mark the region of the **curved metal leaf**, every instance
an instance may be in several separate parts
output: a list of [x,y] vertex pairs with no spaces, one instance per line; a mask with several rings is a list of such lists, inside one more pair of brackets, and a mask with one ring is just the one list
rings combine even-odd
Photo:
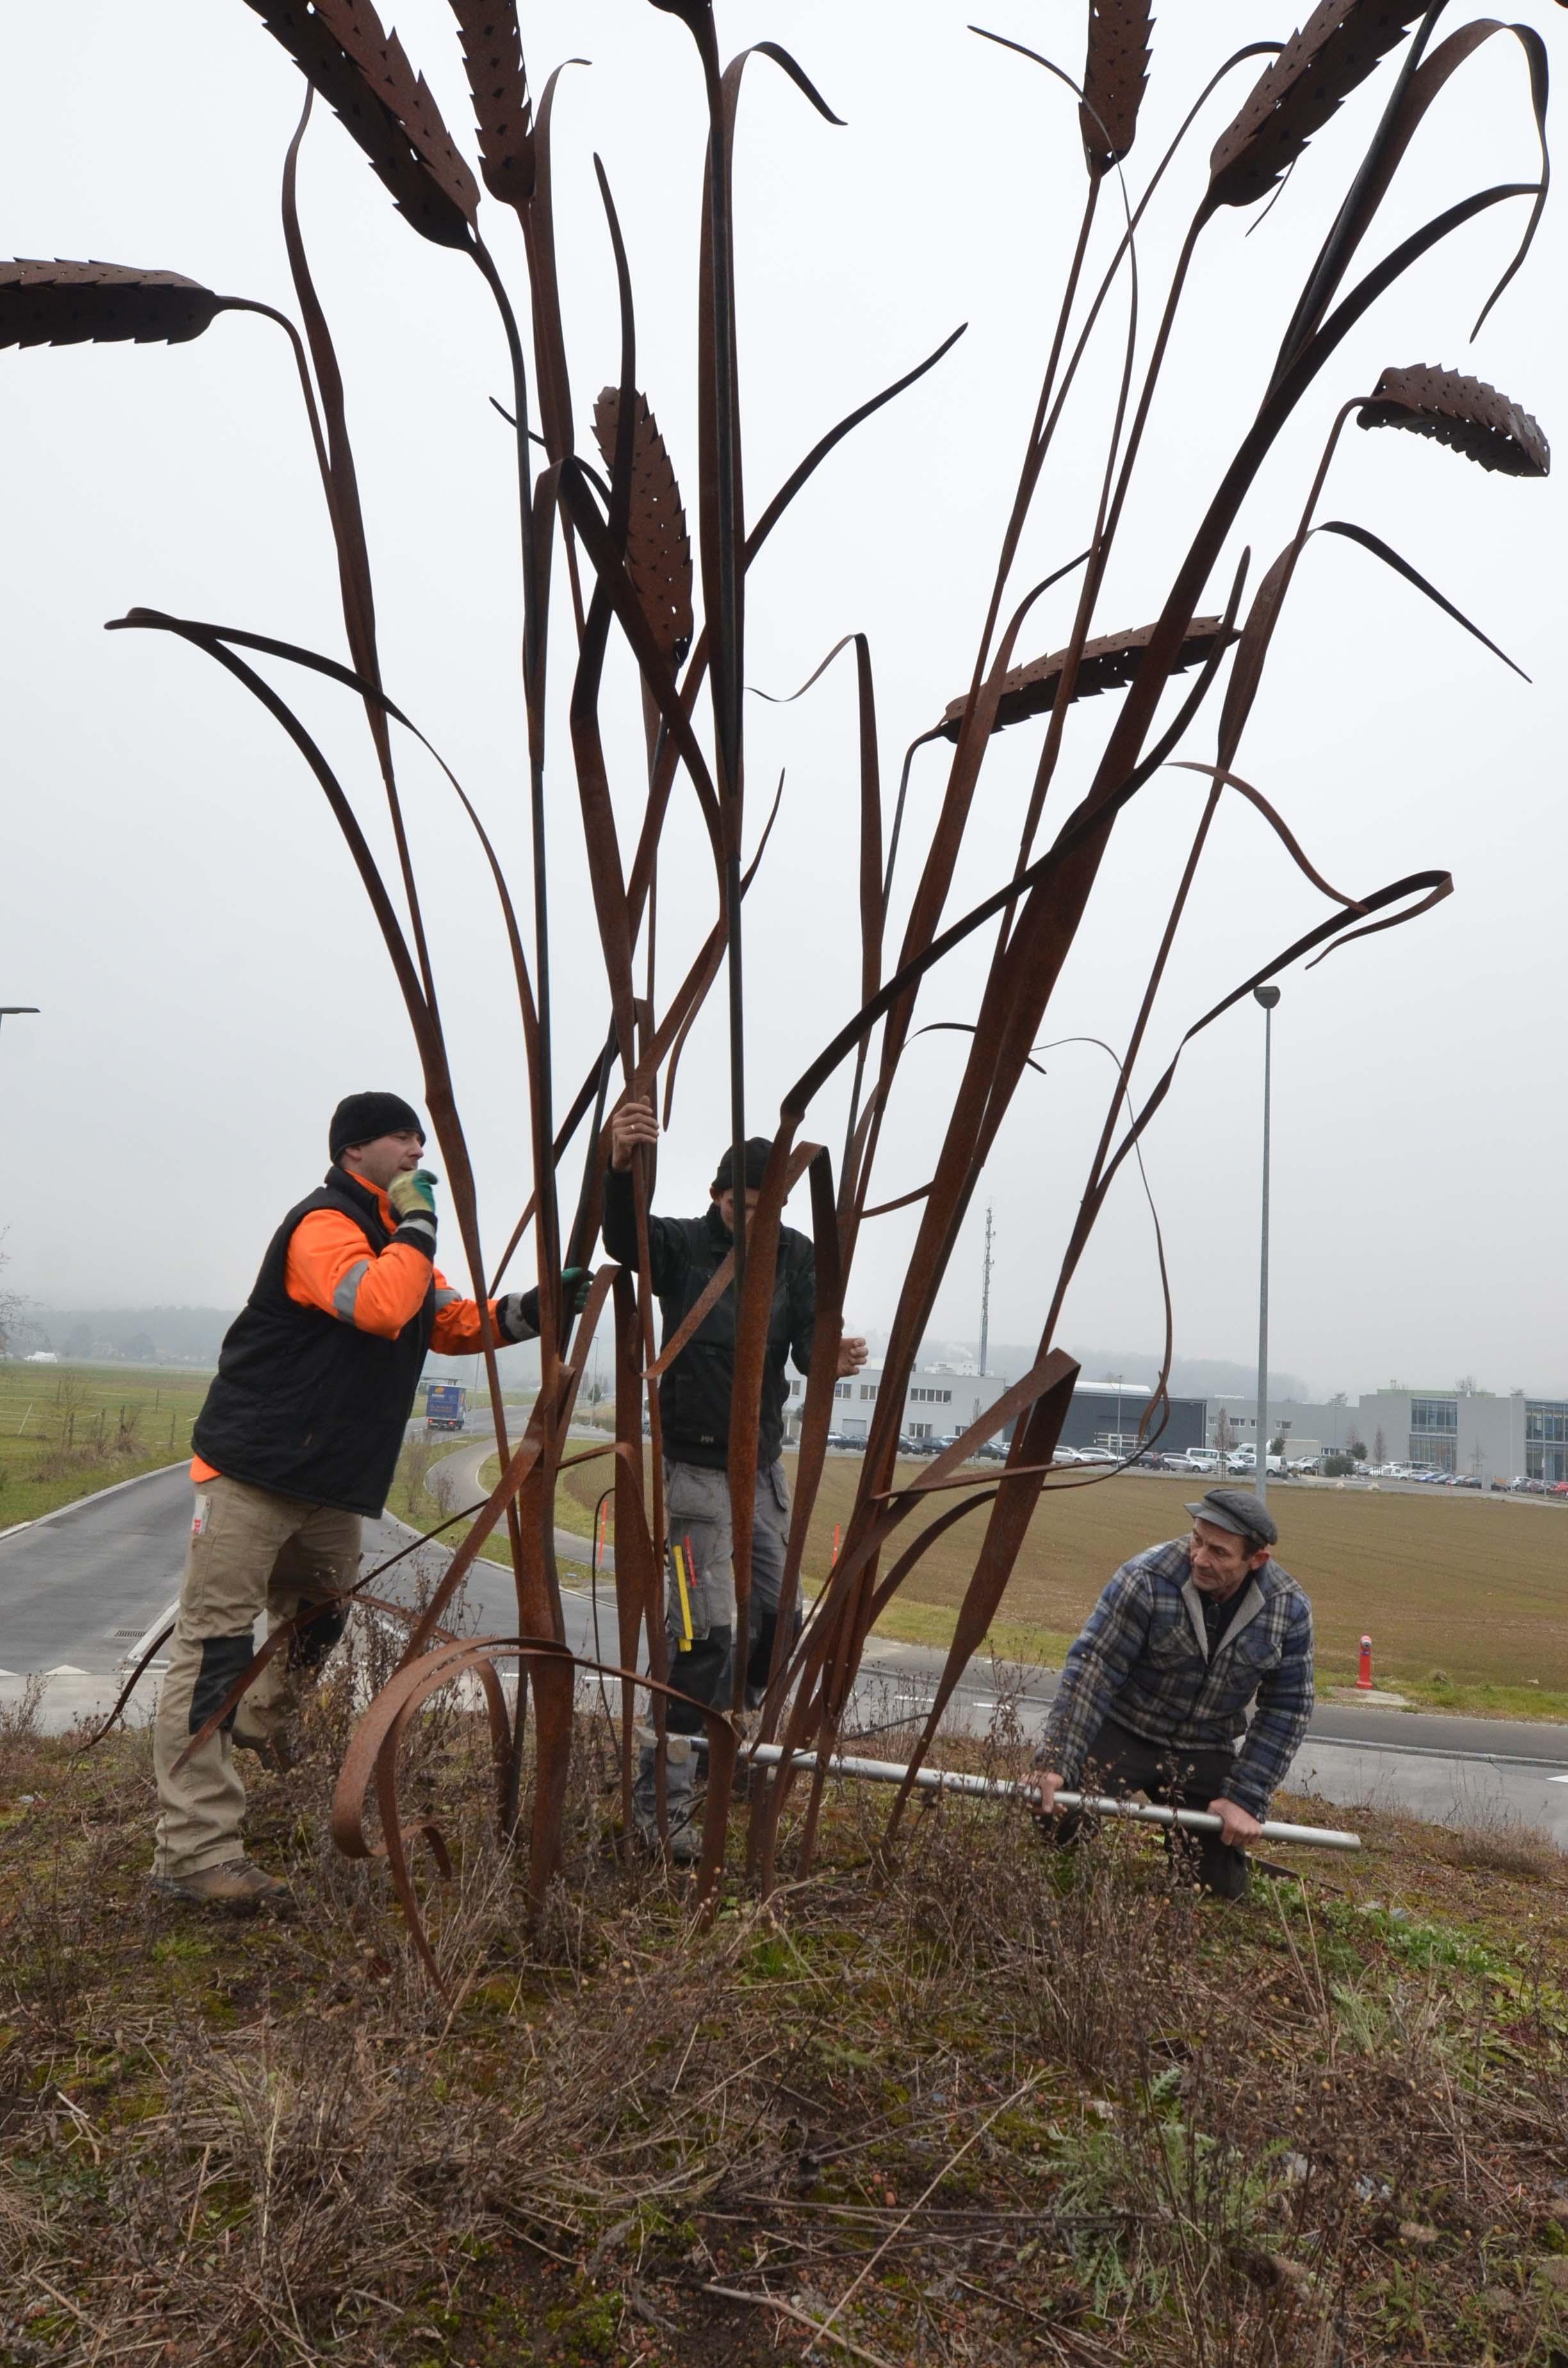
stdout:
[[1211,153],[1208,205],[1247,205],[1265,195],[1300,155],[1312,135],[1327,122],[1349,92],[1365,80],[1426,10],[1426,0],[1320,0],[1320,5],[1266,70]]
[[[354,0],[323,0],[320,6],[306,6],[306,0],[245,0],[358,143],[402,213],[421,234],[439,245],[467,247],[477,204],[477,185],[452,144],[422,78],[415,77],[399,43],[388,40],[370,9]],[[341,39],[340,27],[355,35],[355,51]],[[433,165],[426,146],[441,160],[439,171]],[[376,70],[378,48],[383,71]]]
[[480,142],[483,177],[489,193],[503,202],[521,207],[532,194],[535,179],[531,109],[515,0],[450,0],[460,36]]
[[1084,95],[1080,108],[1080,124],[1088,172],[1096,179],[1129,153],[1134,142],[1138,112],[1146,85],[1152,21],[1151,0],[1090,0]]
[[[1154,628],[1147,626],[1085,642],[1081,655],[1074,693],[1074,700],[1123,687],[1133,678]],[[1011,670],[1004,677],[993,730],[999,730],[1048,711],[1054,705],[1067,653],[1062,650]],[[1236,635],[1220,617],[1194,618],[1172,670],[1184,671],[1205,661],[1218,645],[1222,649]],[[937,730],[944,737],[956,743],[968,706],[967,694],[950,701]]]
[[1518,476],[1544,478],[1550,472],[1550,445],[1537,420],[1488,383],[1463,374],[1421,365],[1383,371],[1371,396],[1356,416],[1361,427],[1398,427],[1431,438],[1459,451],[1488,470]]
[[1369,552],[1420,592],[1525,681],[1532,679],[1507,654],[1393,549],[1369,530],[1347,521],[1325,520],[1313,529],[1313,533],[1328,533],[1346,538]]
[[[627,571],[667,664],[673,668],[680,664],[689,648],[693,632],[691,552],[685,514],[672,464],[647,399],[639,392],[635,403],[626,561]],[[594,412],[596,437],[608,468],[613,472],[619,416],[619,389],[609,384],[600,392]]]
[[97,262],[19,258],[0,263],[0,347],[116,341],[183,342],[200,335],[229,302],[193,280],[172,271],[142,269]]

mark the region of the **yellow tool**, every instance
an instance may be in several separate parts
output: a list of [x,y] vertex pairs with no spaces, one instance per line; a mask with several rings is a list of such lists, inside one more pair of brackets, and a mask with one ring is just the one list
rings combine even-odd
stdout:
[[672,1556],[677,1585],[682,1618],[682,1632],[677,1640],[677,1649],[682,1652],[688,1652],[693,1648],[694,1635],[687,1580],[692,1558],[688,1537],[684,1542],[685,1552],[683,1555],[681,1543],[672,1543]]

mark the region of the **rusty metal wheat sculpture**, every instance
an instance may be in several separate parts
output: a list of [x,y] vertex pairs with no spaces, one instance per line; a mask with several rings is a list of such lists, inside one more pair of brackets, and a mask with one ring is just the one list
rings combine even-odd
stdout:
[[[732,1279],[739,1303],[729,1478],[734,1512],[735,1581],[743,1634],[765,1341],[785,1193],[807,1176],[813,1220],[818,1319],[764,1736],[783,1747],[750,1808],[749,1862],[772,1882],[791,1760],[809,1753],[810,1792],[797,1857],[810,1863],[824,1776],[873,1623],[933,1542],[957,1524],[984,1517],[922,1756],[965,1663],[996,1612],[1044,1486],[1075,1367],[1054,1341],[1064,1294],[1112,1182],[1169,1093],[1176,1060],[1135,1096],[1134,1074],[1215,812],[1226,788],[1251,801],[1328,905],[1315,925],[1194,1021],[1183,1044],[1257,984],[1305,958],[1413,918],[1450,892],[1447,874],[1426,869],[1354,896],[1328,886],[1265,798],[1236,773],[1240,744],[1285,599],[1310,536],[1349,536],[1472,632],[1478,630],[1394,552],[1317,507],[1343,426],[1406,428],[1515,476],[1544,476],[1548,443],[1533,418],[1480,380],[1422,366],[1385,370],[1375,387],[1344,395],[1292,539],[1245,602],[1247,557],[1210,589],[1260,465],[1350,329],[1421,256],[1491,209],[1524,200],[1528,219],[1483,320],[1527,255],[1546,197],[1546,48],[1528,26],[1471,21],[1437,39],[1445,0],[1324,0],[1290,40],[1257,40],[1220,63],[1135,201],[1127,188],[1152,43],[1147,0],[1089,0],[1082,80],[1002,33],[985,33],[1075,97],[1086,174],[1082,217],[965,692],[936,686],[935,720],[904,759],[891,834],[885,831],[871,650],[858,633],[859,1003],[785,1096],[754,1216],[737,1197]],[[657,1396],[649,1397],[652,1480],[644,1479],[642,1397],[655,1360],[645,1220],[651,1177],[634,1172],[642,1262],[637,1273],[603,1267],[571,1322],[555,1278],[591,1254],[608,1109],[624,1095],[657,1096],[667,1114],[681,1046],[705,997],[728,984],[733,1138],[745,1136],[744,899],[745,578],[774,528],[834,448],[936,366],[953,337],[816,443],[749,520],[742,498],[743,402],[735,333],[732,172],[743,73],[753,58],[786,74],[804,102],[839,120],[791,56],[770,41],[722,62],[710,0],[654,0],[694,40],[709,120],[700,233],[696,571],[676,472],[637,371],[633,294],[608,178],[596,167],[620,291],[620,352],[592,412],[599,467],[579,450],[555,257],[551,118],[557,74],[534,104],[513,0],[454,0],[486,192],[372,0],[245,0],[308,87],[283,174],[284,226],[300,324],[164,270],[17,261],[0,268],[0,344],[177,340],[200,335],[226,310],[262,313],[290,337],[339,564],[347,663],[277,640],[139,609],[116,621],[182,637],[267,706],[319,781],[381,926],[423,1063],[424,1087],[476,1294],[486,1291],[475,1182],[451,1083],[419,888],[403,825],[397,735],[416,732],[382,684],[369,554],[346,416],[344,387],[301,233],[294,176],[318,97],[358,145],[414,231],[479,269],[497,309],[511,369],[533,862],[526,916],[487,836],[478,806],[447,776],[488,863],[527,1052],[533,1180],[503,1268],[527,1231],[541,1281],[541,1386],[520,1440],[508,1435],[494,1344],[486,1341],[500,1478],[421,1612],[397,1673],[369,1708],[340,1774],[333,1825],[340,1847],[385,1852],[414,1934],[437,1980],[409,1861],[415,1832],[446,1862],[439,1833],[403,1827],[397,1799],[403,1732],[427,1697],[467,1673],[483,1686],[495,1748],[497,1813],[507,1834],[527,1828],[536,1900],[558,1870],[575,1679],[553,1557],[554,1496],[585,1349],[608,1315],[617,1366],[613,1457],[623,1803],[630,1813],[633,1698],[646,1690],[656,1726],[669,1693]],[[1141,791],[1165,764],[1205,775],[1208,798],[1162,930],[1028,1372],[914,1481],[895,1480],[899,1408],[960,1223],[1021,1080],[1112,836]],[[1277,355],[1261,371],[1260,405],[1213,490],[1157,617],[1094,632],[1155,386],[1206,226],[1222,211],[1267,202],[1346,96],[1397,57],[1381,118],[1357,160]],[[1149,353],[1126,338],[1089,547],[1047,579],[1081,579],[1067,644],[1046,657],[1019,660],[1030,609],[1047,586],[1013,591],[1020,539],[1085,356],[1176,148],[1250,63],[1257,77],[1214,145]],[[1344,290],[1411,138],[1437,95],[1499,33],[1523,49],[1540,157],[1539,173],[1460,197]],[[798,1643],[790,1616],[799,1598],[808,1527],[824,1457],[845,1297],[863,1224],[917,1202],[918,1233],[898,1302],[853,1515],[813,1616]],[[571,776],[603,960],[608,1030],[602,1055],[568,1095],[553,1073],[544,719],[553,679],[564,676]],[[995,939],[930,1179],[919,1191],[875,1205],[877,1153],[926,978],[957,946],[990,926]],[[362,702],[398,857],[389,882],[355,814],[350,795],[298,715],[253,660],[325,675]],[[1026,819],[1014,861],[973,907],[946,917],[949,884],[994,735],[1044,719]],[[662,1005],[651,946],[661,832],[683,775],[702,817],[713,867],[713,917],[705,941]],[[599,722],[602,671],[613,633],[634,656],[642,685],[647,758],[642,820],[631,864],[622,865]],[[517,1577],[514,1636],[457,1639],[441,1616],[483,1542],[504,1525]],[[908,781],[917,750],[949,751],[935,815],[895,951],[886,942]],[[1041,827],[1074,705],[1091,693],[1121,695],[1088,791],[1042,842]],[[709,1776],[699,1893],[710,1898],[726,1847],[737,1730],[733,1717],[705,1711]],[[514,305],[483,229],[485,202],[512,209],[522,226],[527,306]],[[850,1118],[836,1173],[828,1148],[808,1137],[813,1102],[830,1079],[850,1070]],[[1108,186],[1120,193],[1126,224],[1090,286],[1091,233]],[[572,591],[573,646],[551,643],[551,575],[558,551]],[[1004,1421],[1013,1421],[1005,1470],[994,1480],[964,1469],[969,1452]],[[1219,696],[1212,760],[1177,755],[1205,703]],[[1173,719],[1156,738],[1155,717],[1168,683],[1190,673]],[[563,1204],[567,1156],[580,1143],[582,1189]],[[515,1709],[496,1664],[518,1664]]]

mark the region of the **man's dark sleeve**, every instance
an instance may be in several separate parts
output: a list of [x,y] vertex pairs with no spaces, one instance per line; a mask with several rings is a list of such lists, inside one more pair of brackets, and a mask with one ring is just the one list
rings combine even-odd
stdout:
[[[634,1190],[631,1173],[609,1168],[606,1172],[601,1235],[606,1250],[616,1262],[634,1271],[639,1264]],[[650,1212],[648,1223],[651,1279],[655,1294],[665,1296],[677,1285],[686,1266],[686,1244],[681,1230]]]
[[794,1249],[790,1281],[790,1354],[797,1368],[801,1373],[809,1373],[814,1337],[815,1305],[815,1278],[814,1253],[811,1244],[802,1240]]

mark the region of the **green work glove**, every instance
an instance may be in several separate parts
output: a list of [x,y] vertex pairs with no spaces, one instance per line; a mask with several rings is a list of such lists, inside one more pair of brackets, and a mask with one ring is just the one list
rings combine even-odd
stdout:
[[388,1197],[400,1227],[412,1224],[427,1232],[433,1244],[436,1235],[437,1214],[433,1189],[440,1179],[431,1171],[422,1167],[395,1176],[388,1189]]
[[[537,1287],[519,1293],[508,1294],[498,1303],[499,1326],[511,1343],[538,1338],[540,1330],[540,1301]],[[562,1270],[562,1281],[564,1304],[568,1314],[579,1314],[585,1304],[592,1286],[592,1269],[570,1266]]]

